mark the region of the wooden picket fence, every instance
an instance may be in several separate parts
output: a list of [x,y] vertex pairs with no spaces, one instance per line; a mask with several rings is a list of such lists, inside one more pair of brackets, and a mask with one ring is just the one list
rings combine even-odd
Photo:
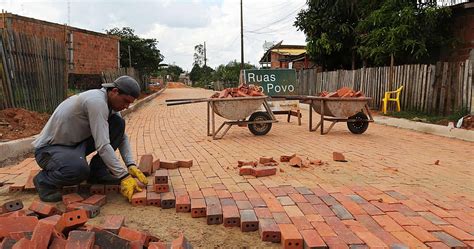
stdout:
[[473,106],[474,89],[473,82],[473,72],[474,64],[472,60],[457,62],[439,62],[435,65],[403,65],[394,67],[393,74],[393,81],[390,85],[390,67],[385,67],[363,68],[355,70],[341,70],[326,72],[318,72],[314,69],[306,70],[302,70],[297,74],[298,80],[299,95],[316,95],[323,91],[334,91],[345,86],[350,87],[355,90],[362,90],[366,96],[372,97],[372,101],[369,104],[372,109],[381,109],[381,101],[386,91],[392,91],[403,85],[404,88],[401,94],[401,102],[402,110],[407,110],[442,115],[448,115],[455,112],[462,111],[471,111]]
[[30,110],[41,112],[52,112],[60,102],[64,100],[67,94],[66,57],[64,44],[59,43],[50,38],[39,38],[10,30],[0,29],[0,109],[11,108],[24,108]]

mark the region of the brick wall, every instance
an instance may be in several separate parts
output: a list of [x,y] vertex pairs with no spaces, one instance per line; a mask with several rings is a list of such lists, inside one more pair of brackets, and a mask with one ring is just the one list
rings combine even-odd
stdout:
[[[69,69],[69,73],[80,74],[98,74],[103,71],[118,68],[118,38],[104,34],[72,27],[66,27],[62,25],[7,13],[5,16],[6,26],[20,32],[41,37],[49,37],[61,42],[66,43],[67,39],[67,32],[73,32],[73,59],[74,67]],[[0,21],[0,28],[5,26],[4,22]],[[3,20],[2,14],[0,14],[0,19]]]
[[441,59],[441,60],[460,61],[464,60],[469,59],[471,51],[474,49],[474,3],[464,3],[452,7],[452,28],[454,35],[460,42],[457,46],[453,51],[445,52]]

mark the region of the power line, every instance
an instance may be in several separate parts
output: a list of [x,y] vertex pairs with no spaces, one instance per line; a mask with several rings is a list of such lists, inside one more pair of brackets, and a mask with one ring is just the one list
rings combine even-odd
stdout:
[[249,30],[249,31],[254,32],[267,28],[280,22],[284,21],[290,17],[292,15],[303,8],[306,4],[306,3],[296,9],[292,11],[288,14],[282,18],[275,21],[267,25],[257,29],[253,30]]

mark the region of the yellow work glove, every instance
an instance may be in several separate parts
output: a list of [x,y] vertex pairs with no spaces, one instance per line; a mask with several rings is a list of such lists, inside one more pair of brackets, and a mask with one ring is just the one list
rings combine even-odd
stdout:
[[129,167],[128,166],[128,170],[130,174],[131,175],[135,177],[142,183],[145,185],[149,184],[148,183],[148,180],[144,174],[134,165],[133,165]]
[[128,176],[122,180],[121,183],[121,193],[124,197],[128,198],[128,201],[131,202],[132,197],[135,192],[141,192],[142,190],[138,185],[135,179],[131,176]]

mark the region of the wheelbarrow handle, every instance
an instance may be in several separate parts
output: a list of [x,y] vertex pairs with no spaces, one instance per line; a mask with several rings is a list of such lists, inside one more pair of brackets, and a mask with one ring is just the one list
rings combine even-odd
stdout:
[[193,100],[182,101],[168,102],[167,105],[168,106],[178,105],[189,104],[202,102],[206,102],[209,100],[205,99],[195,99]]
[[168,99],[164,101],[167,102],[177,102],[186,101],[199,100],[208,99],[206,98],[183,98],[181,99]]

